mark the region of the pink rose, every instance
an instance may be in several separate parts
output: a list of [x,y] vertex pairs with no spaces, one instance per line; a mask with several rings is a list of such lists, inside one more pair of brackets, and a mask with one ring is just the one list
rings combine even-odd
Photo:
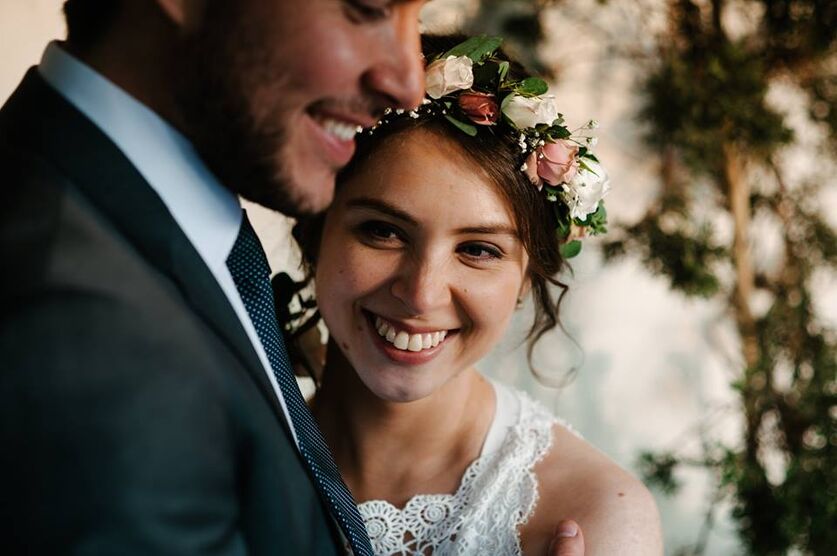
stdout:
[[573,143],[565,140],[559,140],[553,143],[547,143],[538,149],[537,174],[547,183],[554,186],[569,182],[576,176],[579,166],[577,158],[579,147]]
[[539,150],[531,153],[527,158],[522,169],[532,184],[536,186],[540,190],[543,188],[543,181],[538,174],[538,162]]
[[473,123],[480,125],[491,125],[497,121],[499,117],[499,107],[493,94],[472,91],[460,93],[458,102],[460,107]]

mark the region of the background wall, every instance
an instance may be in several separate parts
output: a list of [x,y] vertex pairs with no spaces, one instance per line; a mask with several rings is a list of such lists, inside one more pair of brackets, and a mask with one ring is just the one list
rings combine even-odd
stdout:
[[[530,374],[520,342],[531,317],[531,306],[521,310],[505,343],[481,365],[485,373],[526,389],[575,426],[588,439],[627,468],[634,468],[638,450],[678,448],[685,440],[697,443],[696,428],[705,428],[712,438],[735,441],[740,430],[729,388],[729,362],[724,355],[737,351],[734,329],[720,306],[686,299],[669,291],[668,282],[648,274],[633,258],[604,267],[593,240],[574,264],[575,275],[568,278],[571,288],[563,308],[563,320],[578,346],[559,333],[547,335],[537,351],[536,365],[559,377],[577,367],[576,379],[561,391],[541,386]],[[555,13],[547,23],[551,40],[544,58],[561,67],[561,78],[555,90],[564,113],[579,125],[591,117],[601,121],[598,153],[611,171],[613,190],[607,201],[612,220],[630,221],[638,217],[654,194],[658,163],[639,148],[634,79],[631,69],[612,62],[593,33],[579,32],[578,21]],[[0,0],[0,102],[6,99],[29,66],[37,62],[46,42],[65,33],[58,0]],[[680,546],[695,543],[703,523],[708,493],[706,476],[682,472],[683,490],[674,500],[659,496],[668,553],[675,553]],[[295,268],[297,259],[287,236],[289,223],[282,217],[253,206],[254,224],[264,241],[274,269]],[[470,0],[435,0],[424,12],[425,25],[433,29],[455,29],[474,8]],[[723,510],[707,543],[706,554],[734,554],[742,551]],[[823,285],[824,314],[837,315],[837,289],[832,281]],[[602,14],[599,25],[617,27],[625,21],[617,10]],[[573,3],[578,11],[591,2]]]
[[51,39],[64,37],[65,27],[61,14],[62,1],[56,0],[0,0],[0,102],[4,102],[14,89],[27,69],[38,61],[45,45]]

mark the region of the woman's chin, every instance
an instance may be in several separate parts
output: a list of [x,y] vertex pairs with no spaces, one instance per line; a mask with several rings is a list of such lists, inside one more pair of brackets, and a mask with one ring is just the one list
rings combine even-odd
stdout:
[[382,400],[395,403],[407,403],[416,401],[424,398],[432,394],[433,390],[431,386],[420,384],[406,384],[400,381],[384,382],[363,381],[367,388],[373,395]]

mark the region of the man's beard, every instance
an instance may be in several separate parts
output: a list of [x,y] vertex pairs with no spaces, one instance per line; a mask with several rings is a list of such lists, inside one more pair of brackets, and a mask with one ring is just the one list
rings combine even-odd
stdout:
[[[259,29],[247,28],[236,9],[237,2],[208,2],[207,13],[200,30],[183,38],[184,46],[175,89],[176,102],[183,130],[209,168],[227,189],[248,200],[290,216],[296,216],[300,211],[300,202],[292,195],[293,187],[287,163],[281,153],[286,144],[288,111],[281,103],[283,89],[280,77],[271,71],[281,66],[271,58],[271,49],[259,45]],[[259,103],[259,114],[255,109],[255,91],[268,89],[273,97]]]

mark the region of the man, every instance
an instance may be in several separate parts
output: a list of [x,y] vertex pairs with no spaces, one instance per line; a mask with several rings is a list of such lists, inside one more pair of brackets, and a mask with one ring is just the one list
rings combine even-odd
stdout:
[[39,66],[31,70],[0,112],[0,166],[3,170],[0,248],[4,263],[0,333],[0,520],[4,551],[11,554],[304,554],[369,553],[369,543],[351,500],[288,373],[287,363],[272,313],[263,306],[265,260],[237,200],[238,195],[290,215],[323,210],[332,199],[335,173],[352,156],[354,129],[371,125],[385,107],[411,108],[424,93],[417,20],[420,0],[67,0],[68,40],[48,47]]

